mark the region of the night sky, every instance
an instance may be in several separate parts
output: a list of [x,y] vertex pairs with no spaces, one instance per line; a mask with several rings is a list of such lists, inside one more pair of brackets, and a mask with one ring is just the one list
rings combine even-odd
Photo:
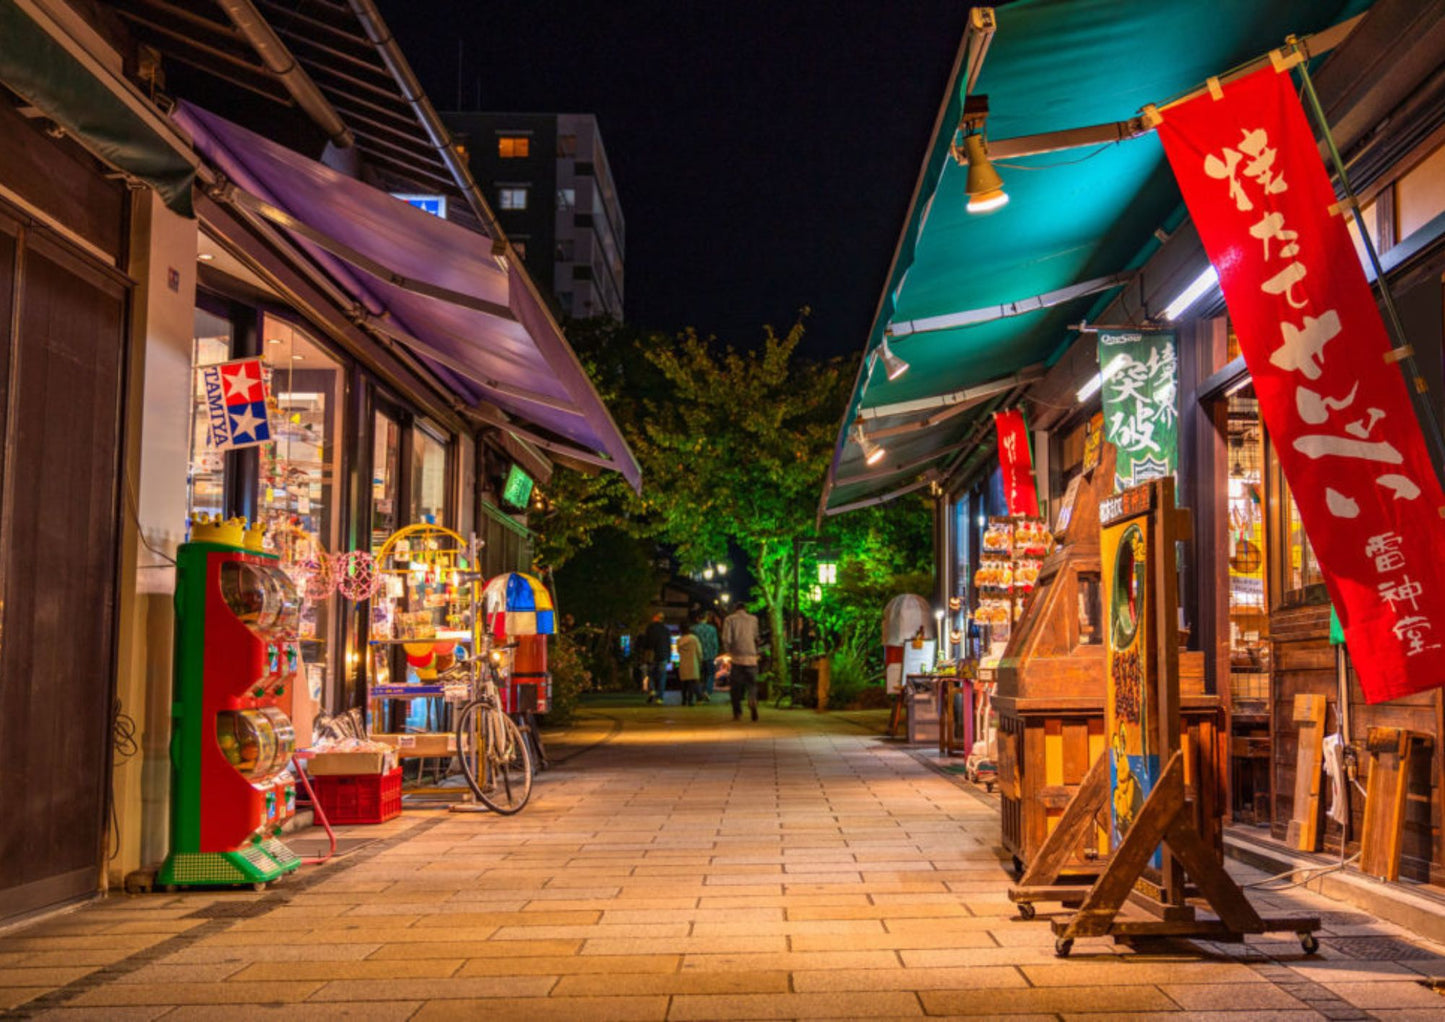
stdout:
[[[813,307],[805,350],[813,356],[861,352],[963,29],[968,8],[957,0],[869,0],[687,3],[634,0],[514,0],[510,2],[380,0],[383,12],[438,109],[461,108],[521,112],[591,112],[597,116],[627,222],[626,318],[636,325],[672,331],[688,325],[742,347],[756,343],[763,322],[786,329],[800,305]],[[458,39],[464,52],[458,88]]]

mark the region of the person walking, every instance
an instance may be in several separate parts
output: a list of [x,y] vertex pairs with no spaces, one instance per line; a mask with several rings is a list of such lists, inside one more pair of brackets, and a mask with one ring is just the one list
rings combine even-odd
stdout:
[[720,650],[719,630],[709,621],[705,611],[699,610],[694,614],[692,632],[696,637],[700,645],[701,676],[700,681],[700,700],[708,703],[714,690],[716,671],[716,659]]
[[695,705],[700,691],[701,661],[701,645],[698,636],[693,634],[691,626],[686,620],[680,627],[680,635],[677,642],[677,650],[679,658],[678,672],[682,690],[681,697],[683,706]]
[[663,613],[655,613],[644,634],[645,649],[652,657],[648,667],[649,693],[647,703],[662,702],[664,693],[668,667],[671,661],[672,647],[672,632],[663,622]]
[[746,694],[752,721],[758,721],[757,691],[758,671],[758,619],[740,603],[724,622],[721,637],[721,646],[731,659],[730,694],[734,720],[741,720],[743,695]]

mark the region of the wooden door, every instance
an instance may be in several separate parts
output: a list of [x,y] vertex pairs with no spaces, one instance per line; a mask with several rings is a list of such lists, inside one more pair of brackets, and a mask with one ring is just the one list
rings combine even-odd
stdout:
[[117,534],[120,509],[118,478],[127,288],[117,276],[37,231],[10,226],[0,213],[0,474],[0,755],[5,811],[0,830],[0,919],[24,914],[96,891],[105,856],[114,666]]

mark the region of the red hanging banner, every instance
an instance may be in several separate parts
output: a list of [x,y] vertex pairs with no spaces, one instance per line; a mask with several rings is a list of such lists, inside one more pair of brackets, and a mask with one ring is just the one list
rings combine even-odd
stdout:
[[998,452],[1001,468],[1008,514],[1039,518],[1039,508],[1033,472],[1031,448],[1028,440],[1027,429],[1022,411],[1016,409],[994,414],[998,440]]
[[1373,703],[1445,685],[1445,579],[1436,574],[1445,558],[1445,501],[1403,380],[1390,355],[1392,348],[1334,193],[1289,75],[1267,68],[1164,111],[1157,131],[1220,283],[1259,400],[1261,411],[1340,620],[1366,700]]

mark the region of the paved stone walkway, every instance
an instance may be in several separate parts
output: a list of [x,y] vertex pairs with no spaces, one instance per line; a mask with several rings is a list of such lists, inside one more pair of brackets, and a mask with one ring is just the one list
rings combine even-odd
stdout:
[[555,748],[567,761],[540,778],[529,807],[513,818],[417,810],[384,827],[349,830],[380,839],[324,867],[307,869],[270,892],[117,897],[0,937],[0,1008],[44,1018],[185,1019],[755,1019],[880,1017],[1145,1018],[1205,1013],[1208,1019],[1445,1018],[1445,1001],[1420,981],[1445,972],[1445,958],[1392,959],[1402,944],[1358,958],[1360,937],[1400,937],[1399,931],[1307,893],[1263,894],[1255,900],[1271,907],[1324,911],[1328,926],[1321,955],[1306,959],[1293,939],[1251,940],[1241,947],[1184,944],[1139,954],[1103,941],[1079,941],[1070,960],[1055,959],[1047,923],[1017,919],[1008,902],[993,802],[924,766],[899,745],[878,738],[879,716],[766,711],[762,723],[733,723],[725,706],[608,710],[587,720]]

